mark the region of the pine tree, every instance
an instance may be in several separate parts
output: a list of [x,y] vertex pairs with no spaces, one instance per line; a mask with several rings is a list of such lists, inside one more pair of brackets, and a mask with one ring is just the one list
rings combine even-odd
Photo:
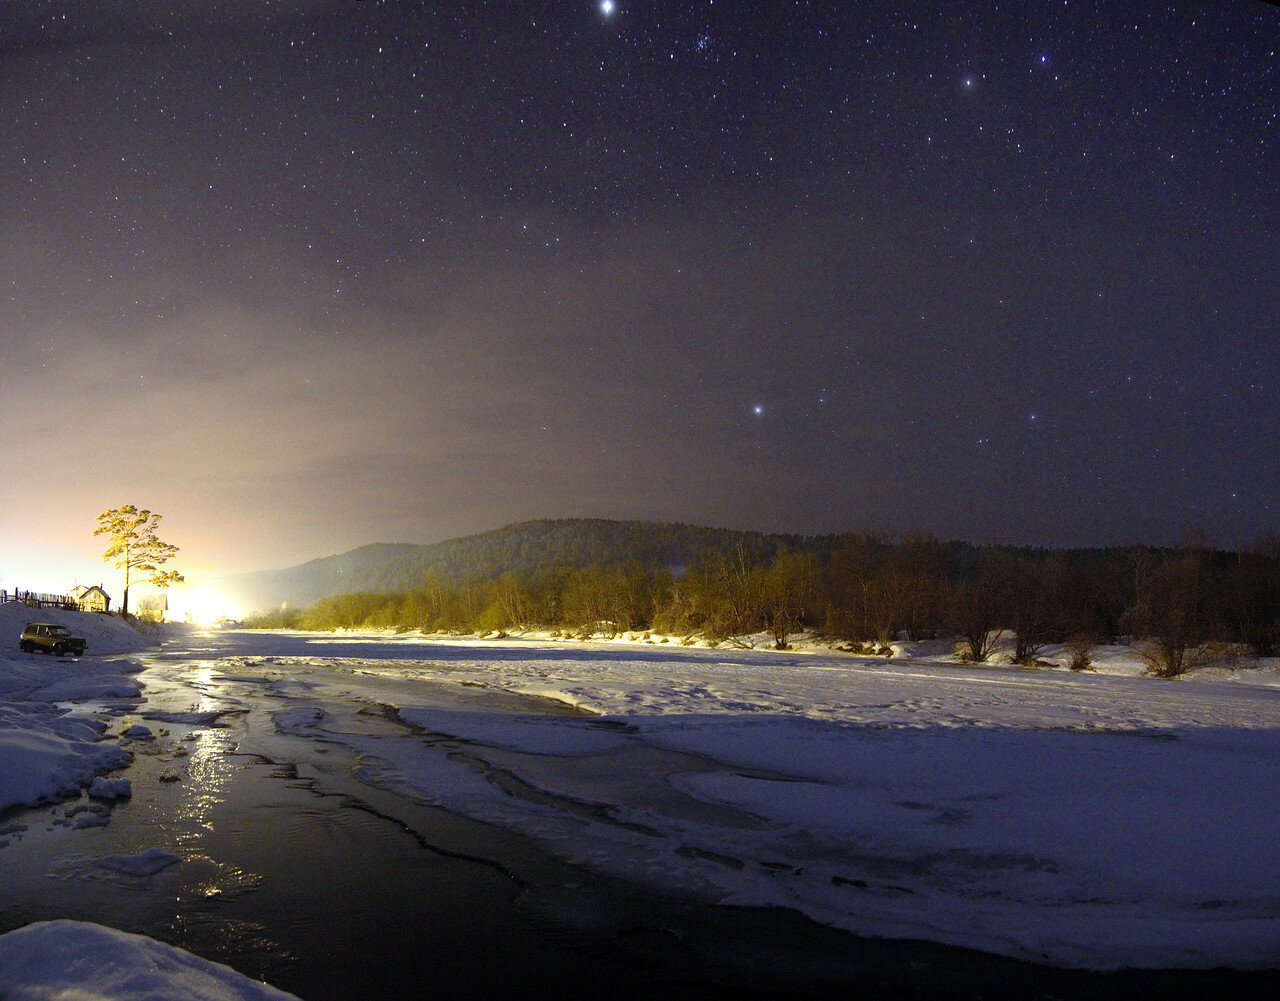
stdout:
[[108,535],[110,544],[103,554],[104,561],[114,561],[114,565],[124,571],[124,598],[121,606],[123,614],[128,615],[128,596],[131,576],[163,589],[185,580],[177,571],[159,569],[178,552],[178,548],[157,538],[156,529],[162,516],[130,504],[105,511],[97,516],[98,527],[93,531],[94,535]]

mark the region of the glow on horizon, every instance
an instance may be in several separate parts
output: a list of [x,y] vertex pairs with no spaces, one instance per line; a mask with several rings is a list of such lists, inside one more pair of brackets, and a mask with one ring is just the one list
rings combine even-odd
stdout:
[[240,617],[240,610],[232,600],[219,592],[204,585],[174,587],[170,592],[166,618],[172,621],[188,621],[202,625],[210,625],[221,619],[234,619]]

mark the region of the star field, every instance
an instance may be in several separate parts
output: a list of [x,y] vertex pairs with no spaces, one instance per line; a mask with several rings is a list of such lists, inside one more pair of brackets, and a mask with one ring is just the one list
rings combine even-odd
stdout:
[[8,481],[0,548],[21,554],[32,518],[58,539],[108,505],[131,502],[164,512],[178,543],[225,571],[295,561],[380,539],[429,541],[544,515],[652,518],[802,532],[880,529],[1053,545],[1172,541],[1191,523],[1225,546],[1276,528],[1280,478],[1272,444],[1280,421],[1280,96],[1277,92],[1280,12],[1268,4],[998,3],[424,3],[345,0],[209,4],[35,0],[0,17],[0,322],[6,353],[0,393],[10,469],[34,440],[49,442],[80,470],[72,493],[51,482]]

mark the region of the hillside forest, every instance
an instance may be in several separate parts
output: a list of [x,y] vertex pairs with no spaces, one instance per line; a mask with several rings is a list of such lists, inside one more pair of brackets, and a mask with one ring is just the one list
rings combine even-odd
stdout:
[[[654,526],[658,541],[632,523],[578,521],[516,525],[504,532],[541,531],[550,523],[576,544],[541,553],[523,544],[520,566],[486,574],[455,567],[424,570],[413,585],[390,591],[363,591],[325,595],[304,608],[259,613],[246,624],[260,628],[417,630],[430,633],[500,633],[539,628],[585,638],[640,631],[733,644],[764,632],[780,650],[802,629],[858,652],[890,654],[890,641],[955,637],[962,658],[977,662],[990,658],[997,635],[1013,635],[1015,663],[1031,665],[1047,644],[1071,644],[1073,668],[1086,668],[1092,645],[1130,640],[1156,675],[1176,676],[1208,658],[1276,655],[1280,640],[1280,536],[1231,552],[1215,550],[1193,531],[1178,549],[1133,548],[1050,550],[945,542],[924,535],[896,539],[854,534],[809,538],[697,529],[702,546],[684,566],[669,561],[683,556],[669,537],[672,526]],[[602,546],[601,533],[635,543]]]

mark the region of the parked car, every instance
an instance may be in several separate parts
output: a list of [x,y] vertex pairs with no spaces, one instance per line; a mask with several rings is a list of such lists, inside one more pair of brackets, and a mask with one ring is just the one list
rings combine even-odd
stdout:
[[86,639],[72,635],[65,626],[51,623],[28,623],[19,637],[19,646],[22,651],[30,653],[41,651],[60,656],[69,653],[79,656],[83,654],[86,644]]

